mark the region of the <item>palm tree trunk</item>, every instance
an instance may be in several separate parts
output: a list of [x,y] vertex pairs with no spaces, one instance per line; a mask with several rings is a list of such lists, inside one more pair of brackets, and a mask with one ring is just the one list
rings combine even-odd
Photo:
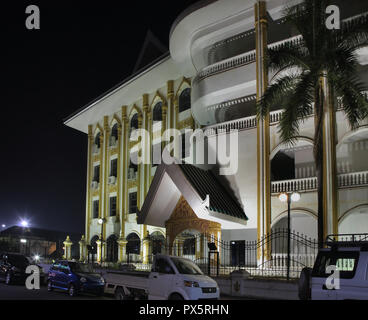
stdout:
[[318,208],[318,242],[319,248],[323,248],[324,236],[324,196],[323,179],[324,175],[323,168],[323,132],[324,110],[324,99],[323,90],[320,82],[315,91],[315,105],[314,109],[315,119],[314,149],[314,154],[317,176],[317,186]]

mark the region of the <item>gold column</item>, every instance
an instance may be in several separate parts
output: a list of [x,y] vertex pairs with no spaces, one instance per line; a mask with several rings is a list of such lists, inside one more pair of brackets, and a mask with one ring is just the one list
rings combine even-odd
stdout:
[[[141,194],[140,194],[142,189],[141,188],[141,163],[139,163],[137,167],[138,170],[137,175],[137,207],[140,211],[141,207]],[[142,127],[142,120],[143,122],[142,116],[143,115],[139,114],[138,119],[138,128],[141,129]],[[142,149],[139,149],[138,154],[139,157],[143,156],[142,155]],[[139,137],[139,143],[141,143],[141,137]]]
[[170,129],[174,128],[174,105],[174,82],[173,80],[169,80],[168,82],[167,80],[167,90],[169,117],[169,127]]
[[[108,152],[110,131],[108,120],[108,116],[104,116],[104,132],[105,137],[104,152],[105,156],[103,159],[104,165],[103,188],[103,192],[104,210],[103,218],[107,218],[108,216],[108,208],[109,196],[107,188],[108,173],[109,163],[109,156]],[[102,240],[106,238],[106,223],[104,223],[103,226],[103,238]]]
[[334,104],[334,96],[332,90],[327,81],[326,77],[323,77],[322,84],[325,94],[324,109],[323,132],[323,209],[324,207],[323,218],[324,222],[323,227],[323,238],[325,239],[329,233],[338,234],[338,186],[337,179],[336,156],[336,118]]
[[100,132],[100,170],[99,175],[100,179],[99,184],[99,218],[103,218],[103,209],[102,211],[103,205],[103,197],[102,199],[103,193],[102,194],[103,190],[102,184],[103,180],[103,148],[105,144],[104,143],[104,132]]
[[[257,221],[258,241],[270,232],[271,224],[271,209],[270,202],[271,198],[270,181],[270,144],[269,121],[269,114],[264,119],[260,119],[257,124]],[[268,86],[268,72],[265,59],[267,50],[267,22],[266,1],[258,1],[255,5],[255,18],[256,40],[256,67],[257,89],[257,102],[261,99]],[[258,259],[268,259],[269,255],[269,248],[265,247],[263,253],[260,247],[258,251]]]
[[127,187],[127,166],[128,168],[127,161],[128,140],[127,142],[128,133],[129,125],[128,127],[127,108],[128,107],[124,106],[122,108],[122,122],[123,130],[122,128],[123,133],[122,140],[123,146],[121,155],[123,164],[122,169],[122,207],[121,232],[123,239],[125,236],[125,223],[127,220],[127,208],[126,208],[128,200]]
[[120,213],[121,209],[120,202],[122,196],[121,191],[121,148],[122,130],[122,126],[120,122],[118,125],[118,148],[117,167],[117,185],[118,191],[117,189],[116,209],[116,222],[120,222]]
[[92,126],[90,124],[88,127],[88,141],[87,172],[87,176],[86,197],[86,219],[85,232],[87,240],[89,242],[89,238],[90,232],[89,232],[91,220],[91,187],[92,165],[93,167],[92,158],[92,150],[94,141],[93,140],[94,136],[93,138]]
[[[151,137],[151,130],[150,121],[151,117],[150,114],[148,98],[148,94],[144,94],[143,97],[143,105],[144,125],[144,129],[148,132],[149,132]],[[148,184],[150,172],[150,167],[152,167],[148,164],[144,164],[144,184],[143,191],[144,197],[145,197],[148,191]],[[148,145],[149,146],[145,145],[143,147],[150,156],[151,152],[151,141],[149,141]],[[144,155],[147,156],[149,155]]]

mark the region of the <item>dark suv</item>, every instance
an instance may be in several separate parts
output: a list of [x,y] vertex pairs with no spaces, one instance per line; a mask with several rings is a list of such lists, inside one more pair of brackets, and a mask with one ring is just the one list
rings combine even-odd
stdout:
[[72,261],[56,261],[49,270],[48,279],[48,290],[51,291],[55,288],[63,290],[68,292],[71,297],[83,292],[92,293],[98,295],[103,295],[105,282],[102,276],[94,272],[92,266],[90,265]]
[[25,271],[30,264],[28,259],[24,255],[13,253],[0,253],[0,277],[4,279],[6,284],[9,285],[14,282],[21,281],[25,281],[26,277],[28,276]]

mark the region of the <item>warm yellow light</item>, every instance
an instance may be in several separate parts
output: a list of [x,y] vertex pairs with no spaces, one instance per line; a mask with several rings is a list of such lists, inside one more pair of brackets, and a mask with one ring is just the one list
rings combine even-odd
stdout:
[[286,202],[288,199],[288,195],[285,193],[281,193],[279,196],[279,200],[282,202]]

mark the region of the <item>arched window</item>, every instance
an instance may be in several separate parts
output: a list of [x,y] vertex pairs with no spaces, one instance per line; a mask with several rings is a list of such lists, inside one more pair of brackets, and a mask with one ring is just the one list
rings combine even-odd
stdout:
[[140,254],[140,239],[138,235],[134,233],[130,233],[126,238],[128,242],[126,246],[126,252],[128,255],[131,254]]
[[135,113],[131,119],[130,121],[130,125],[131,131],[134,127],[134,129],[138,129],[138,113]]
[[161,233],[156,231],[157,232],[153,232],[150,237],[151,237],[152,245],[152,254],[154,255],[160,253],[161,253],[165,243],[165,238]]
[[195,244],[196,240],[193,236],[192,238],[185,239],[183,245],[183,254],[186,255],[194,255],[195,253]]
[[106,242],[107,246],[106,258],[106,262],[112,262],[114,263],[118,261],[118,249],[117,238],[115,235],[111,235],[107,240]]
[[154,122],[158,121],[162,121],[162,102],[159,102],[154,106],[153,111],[153,120]]
[[183,90],[179,97],[179,112],[182,112],[187,110],[190,109],[191,105],[191,89],[189,88],[187,88]]
[[97,147],[100,148],[100,140],[101,134],[99,131],[98,133],[95,137],[95,138],[94,142]]
[[116,122],[114,126],[113,126],[111,130],[110,145],[113,146],[116,142],[118,139],[118,125]]

